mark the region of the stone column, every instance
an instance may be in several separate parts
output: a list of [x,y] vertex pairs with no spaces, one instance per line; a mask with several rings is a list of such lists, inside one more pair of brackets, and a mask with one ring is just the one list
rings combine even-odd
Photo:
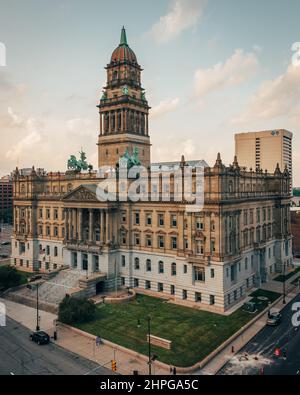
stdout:
[[73,209],[72,211],[72,215],[73,219],[72,217],[73,231],[73,239],[76,240],[77,238],[77,209]]
[[80,241],[80,243],[83,239],[82,229],[83,217],[83,211],[82,209],[78,209],[78,241]]
[[121,110],[121,132],[124,132],[124,110]]
[[110,240],[109,241],[110,231],[110,221],[109,212],[107,209],[105,213],[106,230],[106,242],[107,244]]
[[68,209],[68,229],[69,234],[68,236],[70,241],[72,238],[72,213],[71,209]]
[[104,211],[102,210],[100,210],[100,241],[104,243],[105,242],[104,225]]
[[93,209],[89,209],[89,242],[91,243],[93,242],[94,226],[94,216]]

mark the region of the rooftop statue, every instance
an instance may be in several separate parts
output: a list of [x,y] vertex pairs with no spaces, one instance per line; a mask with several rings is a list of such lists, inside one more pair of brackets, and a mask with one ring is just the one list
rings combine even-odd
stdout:
[[68,165],[68,170],[72,170],[78,172],[90,170],[92,170],[92,165],[88,164],[87,159],[86,161],[87,157],[86,154],[81,150],[79,153],[80,157],[78,161],[75,155],[71,155],[69,161],[68,159],[67,167]]
[[125,166],[123,167],[127,166],[128,169],[130,169],[135,166],[141,166],[141,163],[139,159],[139,152],[138,148],[134,148],[132,157],[131,157],[127,148],[125,152],[125,153],[120,159],[120,163],[122,167]]

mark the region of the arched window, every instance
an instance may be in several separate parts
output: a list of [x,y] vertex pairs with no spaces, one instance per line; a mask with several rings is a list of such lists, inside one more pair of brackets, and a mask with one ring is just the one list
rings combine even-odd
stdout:
[[149,258],[146,262],[146,270],[147,272],[151,272],[152,268],[151,261]]
[[116,80],[118,79],[118,71],[115,70],[113,73],[113,79]]
[[135,270],[139,270],[140,268],[140,262],[139,258],[135,258],[135,265],[134,266]]
[[164,272],[164,264],[161,260],[160,262],[159,260],[158,267],[159,274],[163,274]]
[[176,276],[177,272],[177,267],[176,263],[172,263],[171,268],[171,274],[172,276]]

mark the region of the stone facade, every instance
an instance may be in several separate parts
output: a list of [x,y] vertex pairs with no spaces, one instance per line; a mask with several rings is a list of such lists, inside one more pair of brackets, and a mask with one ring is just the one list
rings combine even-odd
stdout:
[[[278,167],[272,175],[261,170],[249,171],[239,166],[236,157],[233,164],[226,168],[219,154],[214,167],[205,167],[203,177],[204,206],[202,210],[194,211],[188,209],[192,204],[176,193],[174,174],[170,174],[170,199],[164,199],[163,176],[156,171],[158,198],[154,201],[121,201],[119,189],[116,201],[98,201],[97,188],[106,176],[95,172],[83,173],[72,172],[47,174],[33,170],[30,175],[22,176],[17,169],[14,174],[14,225],[11,264],[23,270],[51,271],[67,266],[80,272],[84,275],[103,279],[96,285],[95,291],[112,290],[117,286],[124,286],[189,304],[197,304],[203,308],[219,312],[224,312],[246,296],[248,290],[267,281],[273,273],[281,271],[284,263],[292,265],[292,245],[290,211],[290,178],[287,169],[282,173]],[[121,43],[113,55],[111,63],[108,67],[108,84],[100,106],[99,166],[105,165],[115,170],[119,158],[128,150],[139,148],[141,164],[150,167],[150,142],[148,126],[148,105],[145,101],[140,82],[140,68],[132,51],[127,50],[127,41],[123,31]],[[125,117],[128,111],[134,111],[133,121],[128,122]],[[183,157],[179,167],[183,175],[187,164]],[[193,181],[196,176],[196,169],[192,169]],[[153,186],[149,181],[149,191]]]

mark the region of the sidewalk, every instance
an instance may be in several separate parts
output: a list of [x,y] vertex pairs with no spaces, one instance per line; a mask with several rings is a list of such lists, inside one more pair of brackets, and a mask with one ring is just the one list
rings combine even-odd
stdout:
[[[20,304],[13,302],[9,300],[0,298],[0,302],[5,304],[6,308],[6,312],[7,316],[29,329],[33,331],[36,327],[36,309]],[[54,320],[56,320],[57,316],[53,314],[45,312],[40,310],[39,312],[40,322],[40,327],[47,332],[52,336],[54,329]]]
[[[93,338],[89,338],[77,333],[66,327],[59,326],[58,331],[58,339],[57,344],[64,348],[69,350],[79,355],[95,362],[104,367],[111,368],[111,360],[117,360],[117,372],[123,375],[132,375],[136,369],[141,375],[143,374],[148,375],[148,366],[147,362],[141,359],[138,354],[132,355],[120,350],[115,350],[110,346],[101,344],[101,345],[97,347]],[[165,375],[170,374],[169,370],[166,370],[159,367],[154,363],[152,366],[152,375]]]

